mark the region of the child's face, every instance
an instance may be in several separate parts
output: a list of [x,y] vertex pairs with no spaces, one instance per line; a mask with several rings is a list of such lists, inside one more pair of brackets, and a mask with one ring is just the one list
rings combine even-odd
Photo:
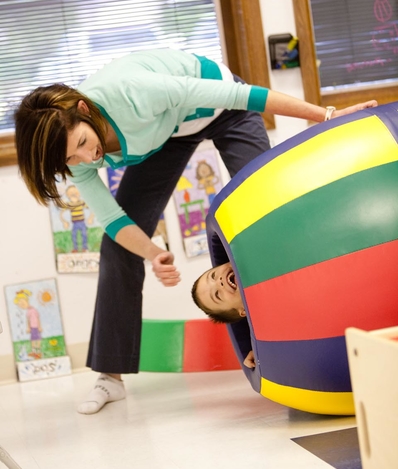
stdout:
[[198,281],[196,293],[199,300],[203,306],[214,313],[236,309],[243,318],[245,316],[244,305],[236,281],[234,272],[230,263],[227,263],[209,270],[202,275]]

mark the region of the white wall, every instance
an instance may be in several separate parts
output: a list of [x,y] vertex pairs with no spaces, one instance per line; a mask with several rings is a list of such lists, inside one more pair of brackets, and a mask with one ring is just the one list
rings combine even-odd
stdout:
[[[97,274],[58,274],[55,265],[49,210],[38,205],[30,195],[19,177],[17,167],[0,168],[0,210],[1,218],[0,241],[0,318],[4,331],[0,336],[0,381],[10,378],[10,372],[2,365],[12,363],[12,344],[9,328],[3,286],[48,278],[56,278],[61,305],[65,337],[68,349],[84,344],[83,350],[89,340],[95,297]],[[163,319],[187,319],[204,317],[192,302],[190,295],[190,289],[194,281],[202,272],[211,267],[209,255],[187,260],[183,248],[174,204],[171,200],[166,209],[165,215],[171,250],[175,256],[175,262],[182,274],[182,282],[175,288],[165,288],[156,280],[148,267],[144,292],[144,317]],[[295,33],[293,13],[291,0],[261,0],[265,41],[270,34]],[[271,88],[298,97],[303,99],[300,70],[296,69],[271,71]],[[296,119],[276,117],[277,130],[270,132],[271,142],[275,145],[306,128],[307,123]],[[79,361],[78,366],[82,365],[85,359],[84,355]],[[229,179],[224,169],[225,182]],[[203,147],[209,146],[207,141]]]
[[[260,0],[263,28],[265,37],[265,41],[269,58],[268,41],[269,35],[287,33],[296,34],[292,0]],[[270,74],[271,88],[295,97],[300,99],[304,99],[304,94],[300,72],[300,68],[293,68],[281,70],[270,70]],[[276,129],[269,132],[273,145],[275,145],[300,132],[307,128],[307,121],[280,116],[275,116],[276,124]]]

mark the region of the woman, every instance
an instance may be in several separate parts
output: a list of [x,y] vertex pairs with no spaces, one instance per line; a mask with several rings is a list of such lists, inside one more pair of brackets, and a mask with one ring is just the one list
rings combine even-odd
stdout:
[[[82,413],[95,413],[108,402],[123,398],[125,394],[121,373],[138,373],[141,330],[142,289],[144,277],[143,259],[150,259],[155,274],[165,286],[175,286],[180,280],[180,275],[173,263],[173,254],[156,246],[150,238],[182,172],[199,143],[205,139],[213,140],[231,176],[258,155],[269,149],[269,142],[259,110],[321,122],[326,118],[334,117],[377,105],[374,100],[341,110],[325,109],[264,88],[244,84],[225,67],[205,58],[174,50],[154,50],[131,54],[113,61],[87,79],[75,90],[63,85],[38,88],[25,97],[15,114],[17,155],[20,171],[30,191],[39,202],[45,205],[50,201],[63,205],[56,186],[56,175],[70,178],[106,231],[102,242],[98,291],[87,365],[101,374],[93,390],[77,410]],[[127,166],[115,201],[98,176],[98,168],[108,165],[114,167]]]

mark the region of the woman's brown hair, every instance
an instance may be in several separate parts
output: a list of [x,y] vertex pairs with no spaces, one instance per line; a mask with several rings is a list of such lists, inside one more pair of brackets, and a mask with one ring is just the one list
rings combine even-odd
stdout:
[[[14,114],[15,124],[15,137],[19,169],[22,177],[31,193],[38,202],[46,206],[51,200],[58,206],[64,206],[57,189],[56,182],[64,179],[72,174],[66,163],[67,141],[68,132],[81,122],[85,122],[91,126],[97,134],[103,148],[105,149],[106,126],[105,121],[96,105],[88,98],[75,89],[63,84],[57,84],[45,87],[38,87],[24,98]],[[80,100],[85,102],[89,110],[88,114],[83,112],[77,107]]]

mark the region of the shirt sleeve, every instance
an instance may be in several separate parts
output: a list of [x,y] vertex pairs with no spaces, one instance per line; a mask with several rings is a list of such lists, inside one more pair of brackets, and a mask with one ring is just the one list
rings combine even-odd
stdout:
[[125,226],[136,223],[128,217],[124,211],[118,204],[100,177],[96,168],[88,168],[81,165],[69,167],[73,176],[69,178],[72,183],[76,185],[80,192],[83,199],[95,215],[98,221],[110,237],[114,240],[119,230]]
[[[136,109],[148,110],[147,102],[154,102],[151,111],[156,116],[169,109],[178,108],[210,108],[264,111],[269,89],[237,82],[197,78],[187,76],[183,77],[178,77],[155,73],[144,73],[135,75],[127,85],[127,92]],[[153,96],[157,98],[155,102]],[[138,94],[137,89],[141,90]],[[146,119],[143,113],[142,117]]]

